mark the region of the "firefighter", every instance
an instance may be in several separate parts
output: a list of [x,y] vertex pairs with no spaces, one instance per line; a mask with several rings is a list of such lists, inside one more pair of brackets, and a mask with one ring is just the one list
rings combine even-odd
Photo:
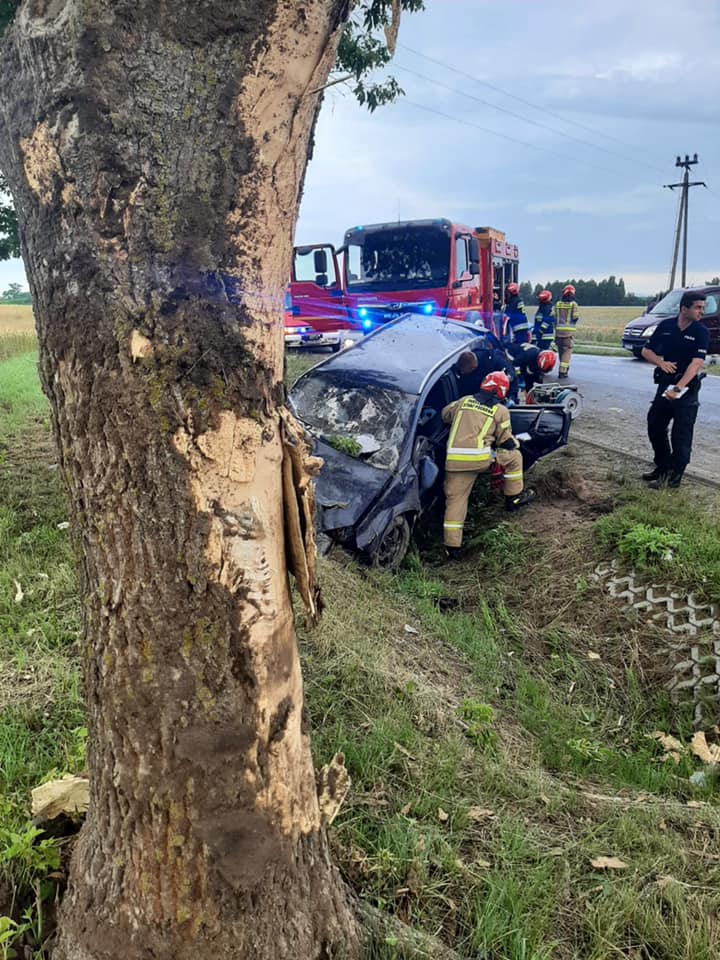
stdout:
[[514,364],[517,381],[524,386],[524,369],[523,354],[531,342],[530,325],[524,309],[524,305],[519,295],[519,287],[517,283],[509,283],[506,288],[506,297],[505,312],[507,316],[507,327],[505,339],[506,352]]
[[576,290],[572,284],[567,284],[562,291],[562,298],[554,304],[552,314],[555,320],[555,338],[560,356],[559,379],[567,379],[569,375],[569,370],[573,346],[573,338],[576,326],[579,320],[579,309],[575,297]]
[[[694,427],[699,407],[699,392],[704,373],[703,369],[709,344],[709,329],[702,322],[706,298],[704,294],[685,290],[680,301],[678,316],[665,319],[660,322],[641,353],[644,359],[655,365],[654,380],[658,387],[647,416],[648,436],[654,452],[655,469],[641,476],[654,490],[666,485],[671,488],[679,487],[691,455]],[[670,439],[667,433],[671,423]]]
[[480,383],[478,392],[448,405],[442,411],[442,421],[452,424],[447,447],[444,490],[446,498],[444,522],[444,541],[450,558],[455,557],[462,544],[464,522],[466,517],[469,497],[478,474],[489,471],[492,464],[492,453],[495,448],[497,463],[504,468],[503,486],[506,509],[514,512],[529,503],[534,497],[533,492],[524,490],[523,477],[523,463],[518,440],[513,436],[509,412],[502,402],[507,396],[509,381],[504,373],[497,371],[486,375]]
[[533,337],[534,341],[541,351],[554,349],[555,320],[553,315],[552,294],[550,290],[542,290],[537,294],[538,308],[534,320]]
[[509,283],[506,288],[506,300],[504,310],[507,317],[507,329],[506,338],[509,345],[526,343],[531,340],[530,324],[526,315],[523,302],[519,295],[519,285],[515,283]]
[[478,370],[479,363],[477,355],[471,351],[463,351],[459,356],[453,367],[454,372],[457,379],[457,391],[460,398],[474,393],[479,381]]
[[497,371],[505,372],[510,384],[508,392],[508,403],[512,405],[518,402],[519,394],[519,381],[515,367],[499,340],[490,333],[487,337],[488,345],[486,349],[476,351],[478,362],[477,375],[473,387],[473,393],[481,379],[488,374]]
[[523,382],[526,395],[539,383],[543,383],[543,374],[551,372],[556,364],[557,356],[552,350],[541,350],[535,344],[522,344],[516,360],[520,373],[520,377]]

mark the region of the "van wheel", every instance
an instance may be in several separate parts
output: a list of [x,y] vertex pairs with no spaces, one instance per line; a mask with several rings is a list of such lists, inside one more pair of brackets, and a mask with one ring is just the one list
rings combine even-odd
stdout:
[[372,567],[387,570],[397,570],[405,556],[409,546],[411,536],[410,525],[405,515],[397,515],[383,532],[371,555]]

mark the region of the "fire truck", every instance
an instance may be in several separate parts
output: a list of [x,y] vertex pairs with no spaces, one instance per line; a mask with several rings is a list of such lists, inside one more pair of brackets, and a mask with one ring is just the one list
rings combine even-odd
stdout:
[[330,243],[294,247],[291,279],[285,295],[285,346],[294,348],[329,346],[333,352],[339,351],[347,331],[358,328],[351,318],[346,304],[336,250]]
[[[518,281],[518,247],[506,241],[504,232],[488,227],[473,228],[445,219],[429,219],[356,226],[346,231],[343,245],[337,251],[329,244],[296,248],[289,294],[292,314],[286,312],[286,345],[291,346],[329,345],[339,351],[344,331],[360,328],[364,333],[404,312],[445,315],[455,319],[473,319],[500,335],[501,314],[493,310],[493,289],[501,299],[506,284]],[[338,272],[338,253],[343,255],[342,273]]]
[[504,233],[491,227],[472,228],[444,219],[384,223],[355,227],[346,231],[343,244],[344,262],[343,286],[347,306],[353,319],[367,331],[405,309],[428,314],[439,313],[456,319],[481,318],[489,328],[493,328],[493,288],[501,298],[505,285],[518,280],[518,248],[506,241]]

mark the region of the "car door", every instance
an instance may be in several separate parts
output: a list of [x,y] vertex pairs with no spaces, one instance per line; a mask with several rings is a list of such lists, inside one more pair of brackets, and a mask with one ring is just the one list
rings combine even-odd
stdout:
[[714,291],[707,294],[705,304],[705,309],[703,319],[704,325],[708,328],[710,335],[710,341],[708,353],[712,355],[720,354],[720,291]]
[[330,243],[294,247],[290,291],[294,322],[304,323],[323,333],[349,328],[351,325],[341,284],[336,252]]

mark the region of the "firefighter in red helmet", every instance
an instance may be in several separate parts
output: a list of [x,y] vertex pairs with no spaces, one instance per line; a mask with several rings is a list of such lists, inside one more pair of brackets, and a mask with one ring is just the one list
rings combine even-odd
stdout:
[[538,307],[534,318],[533,339],[540,350],[552,350],[554,345],[555,327],[555,320],[553,315],[552,294],[550,290],[542,290],[537,294]]
[[510,385],[509,377],[499,370],[485,375],[480,382],[478,392],[447,405],[442,411],[442,420],[451,425],[446,454],[444,491],[446,498],[444,525],[444,541],[450,557],[454,557],[462,544],[464,522],[466,517],[469,497],[478,474],[489,471],[495,454],[497,463],[504,468],[503,487],[507,511],[514,511],[530,502],[534,496],[533,492],[524,490],[522,457],[518,441],[512,434],[510,414],[502,402],[507,396]]
[[553,315],[555,319],[555,338],[560,356],[559,379],[568,379],[569,371],[574,339],[574,334],[579,318],[579,309],[575,297],[576,290],[572,284],[568,284],[563,288],[561,300],[557,301],[553,309]]

